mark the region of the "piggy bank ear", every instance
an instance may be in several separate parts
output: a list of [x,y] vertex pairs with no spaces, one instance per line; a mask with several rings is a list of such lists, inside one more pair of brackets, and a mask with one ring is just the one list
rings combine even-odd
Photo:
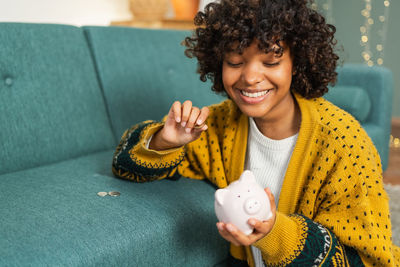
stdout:
[[240,179],[239,180],[244,183],[247,184],[256,183],[255,177],[253,172],[249,170],[245,170],[241,175]]
[[225,197],[228,193],[229,191],[226,189],[218,189],[215,193],[215,199],[219,205],[223,205]]

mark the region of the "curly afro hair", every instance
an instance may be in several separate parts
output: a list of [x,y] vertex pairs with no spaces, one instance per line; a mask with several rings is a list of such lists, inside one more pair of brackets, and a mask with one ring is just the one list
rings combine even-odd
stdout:
[[[339,58],[334,51],[335,42],[334,35],[336,29],[333,25],[327,24],[323,16],[308,7],[308,0],[222,0],[207,5],[203,12],[198,12],[194,20],[196,28],[191,37],[186,37],[183,43],[187,48],[185,53],[189,58],[196,57],[198,61],[198,72],[200,76],[200,80],[204,82],[209,79],[213,82],[212,90],[221,93],[225,92],[222,80],[222,65],[225,53],[233,51],[240,53],[256,39],[259,43],[259,49],[267,53],[272,51],[278,55],[282,55],[283,49],[281,45],[282,41],[288,46],[293,57],[293,75],[291,89],[306,98],[313,98],[323,96],[328,90],[328,83],[335,84],[337,74],[335,70]],[[280,48],[273,49],[274,45]]]

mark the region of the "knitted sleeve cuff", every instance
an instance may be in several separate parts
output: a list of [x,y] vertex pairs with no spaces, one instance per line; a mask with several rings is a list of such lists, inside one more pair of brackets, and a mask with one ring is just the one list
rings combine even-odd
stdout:
[[345,254],[341,245],[335,236],[327,229],[320,224],[315,222],[304,216],[295,214],[288,216],[281,213],[277,213],[276,222],[271,232],[264,238],[256,242],[254,245],[259,248],[262,252],[264,260],[270,264],[275,265],[281,265],[292,264],[302,266],[322,265],[324,263],[329,262],[337,264],[345,259]]
[[177,167],[184,158],[185,154],[184,147],[169,150],[159,151],[151,150],[146,147],[149,138],[163,127],[163,123],[158,123],[151,121],[146,121],[131,128],[124,134],[115,154],[114,153],[113,166],[113,173],[118,177],[141,182],[155,180],[173,176],[176,172]]
[[149,148],[150,142],[154,135],[155,134],[163,127],[163,123],[156,123],[150,125],[144,129],[141,139],[143,141],[139,144],[136,145],[139,146],[134,148],[138,154],[149,155],[147,156],[154,157],[160,157],[177,154],[176,153],[177,151],[179,156],[183,149],[183,147],[165,150],[153,150]]
[[278,212],[276,214],[276,220],[274,226],[269,234],[256,242],[253,245],[261,250],[264,258],[268,258],[268,263],[289,263],[298,256],[305,242],[307,229],[305,221],[298,217],[291,217]]

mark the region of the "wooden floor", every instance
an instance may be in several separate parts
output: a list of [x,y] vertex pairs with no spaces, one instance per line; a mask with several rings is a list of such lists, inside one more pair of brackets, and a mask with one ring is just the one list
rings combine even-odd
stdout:
[[[396,145],[398,146],[396,148],[392,142],[391,148],[390,146],[389,164],[387,170],[384,172],[383,177],[384,183],[396,184],[400,185],[400,145]],[[392,136],[395,138],[400,138],[400,118],[396,118],[392,120]]]

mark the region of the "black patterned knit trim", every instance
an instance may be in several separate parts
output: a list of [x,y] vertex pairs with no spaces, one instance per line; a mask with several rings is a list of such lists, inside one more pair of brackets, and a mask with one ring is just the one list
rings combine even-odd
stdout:
[[180,164],[184,157],[184,151],[175,161],[162,164],[153,164],[145,162],[142,162],[133,155],[130,154],[130,150],[140,141],[143,133],[148,127],[160,124],[153,121],[146,121],[135,126],[128,130],[124,139],[120,143],[114,156],[113,163],[113,167],[114,173],[121,178],[133,180],[140,182],[150,181],[155,180],[161,177],[167,177],[172,172],[174,168]]
[[290,252],[290,256],[283,260],[277,263],[273,263],[273,264],[266,262],[264,262],[265,265],[269,267],[286,266],[290,265],[300,256],[303,251],[303,249],[307,240],[308,228],[309,227],[305,217],[297,214],[292,214],[288,216],[294,218],[300,223],[301,230],[301,234],[300,241],[297,245],[297,247],[291,254]]
[[299,219],[303,222],[302,225],[302,235],[301,239],[306,239],[299,243],[304,244],[301,248],[299,247],[299,251],[295,251],[296,259],[287,259],[277,264],[272,265],[266,264],[268,266],[330,266],[330,262],[329,259],[334,256],[335,252],[334,248],[338,245],[337,239],[323,226],[313,221],[302,215],[297,214],[293,214],[289,216]]
[[345,246],[344,247],[344,248],[348,262],[349,262],[349,266],[353,266],[358,267],[365,266],[361,259],[361,258],[355,249],[351,247]]
[[[301,216],[305,221],[307,225],[307,237],[303,248],[299,256],[288,265],[291,266],[364,266],[360,258],[355,250],[347,247],[345,252],[335,235],[322,225],[311,220],[305,216],[301,215],[295,215],[297,216]],[[345,257],[347,253],[347,260]]]

